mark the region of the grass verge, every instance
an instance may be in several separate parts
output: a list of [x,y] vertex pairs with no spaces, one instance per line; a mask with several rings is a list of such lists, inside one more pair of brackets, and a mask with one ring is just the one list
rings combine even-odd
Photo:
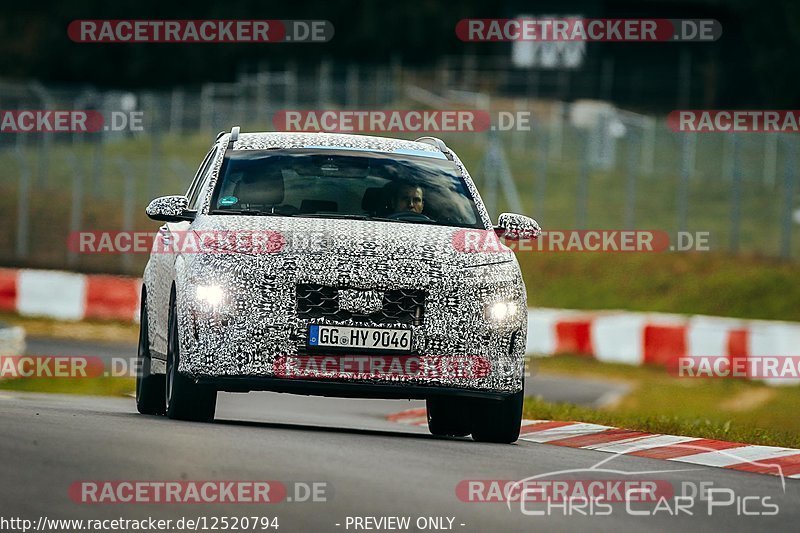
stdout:
[[115,396],[127,396],[135,391],[135,378],[108,377],[90,378],[27,378],[0,380],[0,389],[14,391],[65,394]]
[[0,322],[4,322],[15,326],[19,326],[25,329],[27,337],[45,337],[89,341],[97,341],[134,343],[138,342],[138,324],[113,321],[63,321],[41,317],[25,317],[11,313],[0,313]]
[[673,377],[660,368],[640,367],[599,362],[593,359],[571,356],[558,356],[550,358],[537,359],[535,365],[539,373],[624,381],[631,385],[631,391],[616,403],[601,409],[590,408],[563,403],[550,403],[538,398],[525,399],[524,418],[559,420],[594,423],[656,433],[692,436],[764,445],[800,448],[800,422],[795,411],[800,402],[800,386],[771,387],[760,383],[731,379],[682,379]]
[[796,283],[798,264],[751,256],[734,257],[712,253],[573,253],[521,252],[518,257],[526,283],[529,306],[581,309],[625,309],[633,311],[651,311],[761,319],[800,321],[800,284]]

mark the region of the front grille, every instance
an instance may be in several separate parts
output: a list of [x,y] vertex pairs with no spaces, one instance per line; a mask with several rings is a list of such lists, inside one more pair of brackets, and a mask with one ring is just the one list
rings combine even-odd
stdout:
[[353,320],[359,322],[366,322],[378,324],[392,324],[423,325],[426,291],[417,289],[393,289],[384,291],[381,310],[368,314],[358,314],[340,308],[338,300],[338,288],[316,284],[297,284],[296,289],[297,313],[299,318],[308,319],[319,319],[323,318],[336,321]]

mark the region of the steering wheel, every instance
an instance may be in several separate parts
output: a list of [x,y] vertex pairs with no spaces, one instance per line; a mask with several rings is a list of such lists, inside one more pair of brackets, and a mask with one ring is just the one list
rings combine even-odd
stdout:
[[411,211],[401,211],[403,212],[398,212],[387,215],[385,218],[395,220],[423,221],[432,221],[434,220],[424,214]]

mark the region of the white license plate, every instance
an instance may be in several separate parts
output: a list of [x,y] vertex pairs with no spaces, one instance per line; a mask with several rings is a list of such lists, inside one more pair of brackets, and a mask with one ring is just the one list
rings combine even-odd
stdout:
[[382,350],[409,351],[411,347],[411,331],[406,329],[391,329],[337,326],[311,325],[309,329],[309,346],[351,348]]

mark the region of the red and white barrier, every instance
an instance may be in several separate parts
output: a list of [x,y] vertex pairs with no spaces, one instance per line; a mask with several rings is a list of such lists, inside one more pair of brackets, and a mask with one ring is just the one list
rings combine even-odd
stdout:
[[[800,356],[800,323],[667,314],[614,311],[581,311],[561,309],[533,308],[528,311],[527,352],[542,355],[562,353],[576,353],[602,361],[639,365],[675,366],[680,357],[706,357],[751,358],[769,356]],[[0,310],[17,312],[27,316],[43,316],[64,320],[107,319],[137,322],[141,291],[141,279],[103,275],[85,275],[59,271],[0,269]],[[767,381],[794,385],[798,380],[784,378]]]
[[[639,365],[653,365],[677,367],[679,359],[685,357],[710,357],[743,358],[800,356],[800,323],[667,314],[606,311],[586,312],[555,309],[530,309],[528,316],[528,334],[526,352],[541,355],[551,355],[561,353],[577,353],[603,361]],[[770,384],[797,384],[800,380],[792,378],[764,379]]]
[[25,316],[40,316],[64,320],[100,319],[130,321],[138,321],[141,290],[141,279],[103,275],[85,275],[60,271],[17,269],[0,269],[0,310],[16,312]]

